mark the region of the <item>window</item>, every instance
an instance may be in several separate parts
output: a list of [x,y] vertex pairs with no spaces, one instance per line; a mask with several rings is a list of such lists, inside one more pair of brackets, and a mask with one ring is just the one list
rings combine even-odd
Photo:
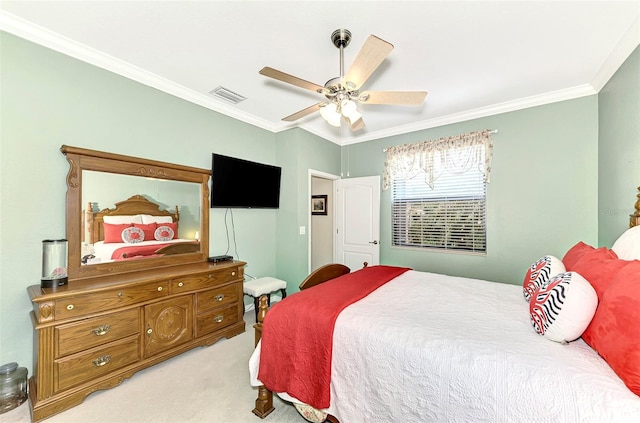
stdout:
[[[488,131],[478,133],[388,149],[383,178],[383,189],[391,188],[392,210],[392,245],[400,247],[429,248],[482,253],[486,252],[486,193],[492,148]],[[486,136],[470,136],[468,135],[486,134]]]

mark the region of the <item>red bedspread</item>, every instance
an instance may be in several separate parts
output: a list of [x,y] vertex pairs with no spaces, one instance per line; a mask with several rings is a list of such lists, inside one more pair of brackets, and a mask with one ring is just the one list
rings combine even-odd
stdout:
[[258,378],[272,392],[284,392],[318,409],[327,408],[330,404],[330,391],[332,344],[334,325],[339,313],[349,305],[363,298],[387,282],[410,269],[390,266],[372,266],[357,271],[294,294],[275,304],[266,316],[263,327],[260,364]]
[[157,250],[171,244],[169,243],[162,243],[160,244],[142,245],[134,244],[123,247],[118,248],[113,251],[111,258],[115,260],[130,258],[133,258],[137,256],[153,256]]

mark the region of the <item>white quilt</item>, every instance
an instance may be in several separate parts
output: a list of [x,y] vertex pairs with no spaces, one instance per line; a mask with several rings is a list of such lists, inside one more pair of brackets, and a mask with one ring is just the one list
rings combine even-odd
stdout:
[[[529,321],[528,306],[519,286],[413,271],[409,271],[344,310],[336,321],[333,344],[331,406],[327,411],[343,423],[388,422],[640,422],[640,398],[628,390],[603,359],[580,339],[566,345],[550,341],[536,334]],[[259,355],[258,347],[250,360],[252,385],[260,385],[256,378]]]

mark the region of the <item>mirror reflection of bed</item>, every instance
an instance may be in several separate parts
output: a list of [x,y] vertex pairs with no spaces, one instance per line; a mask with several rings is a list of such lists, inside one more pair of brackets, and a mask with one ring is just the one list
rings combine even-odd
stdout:
[[162,210],[160,205],[149,200],[142,195],[134,195],[127,199],[116,203],[114,208],[106,208],[95,212],[96,202],[88,202],[84,211],[83,232],[86,240],[83,244],[81,261],[83,265],[158,257],[169,255],[193,253],[200,251],[200,246],[196,232],[185,235],[189,231],[180,227],[180,211],[177,205],[172,210]]

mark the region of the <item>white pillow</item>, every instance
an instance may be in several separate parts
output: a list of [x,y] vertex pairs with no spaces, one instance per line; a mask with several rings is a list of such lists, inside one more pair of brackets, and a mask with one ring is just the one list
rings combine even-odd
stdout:
[[542,286],[549,282],[552,277],[558,274],[567,271],[562,261],[554,256],[548,255],[541,258],[532,264],[527,271],[523,283],[523,294],[526,301],[530,301],[531,295],[537,288]]
[[544,286],[536,289],[531,298],[529,307],[531,324],[537,333],[553,341],[564,343],[572,341],[581,336],[593,318],[598,304],[598,299],[596,291],[586,279],[576,272],[566,272],[555,276]]
[[169,241],[173,239],[174,237],[174,232],[172,228],[168,226],[160,226],[155,230],[154,234],[154,238],[159,241]]
[[127,228],[123,230],[121,235],[123,242],[128,243],[139,243],[144,241],[144,233],[141,229],[132,226]]
[[619,258],[623,260],[640,260],[640,226],[635,226],[628,229],[617,239],[612,248]]
[[164,223],[172,223],[173,221],[172,217],[170,216],[154,216],[146,214],[142,214],[144,215],[141,215],[142,219],[142,224],[159,223],[157,224]]
[[103,216],[103,222],[110,224],[122,224],[133,223],[142,224],[143,222],[142,215],[120,215],[116,216]]

